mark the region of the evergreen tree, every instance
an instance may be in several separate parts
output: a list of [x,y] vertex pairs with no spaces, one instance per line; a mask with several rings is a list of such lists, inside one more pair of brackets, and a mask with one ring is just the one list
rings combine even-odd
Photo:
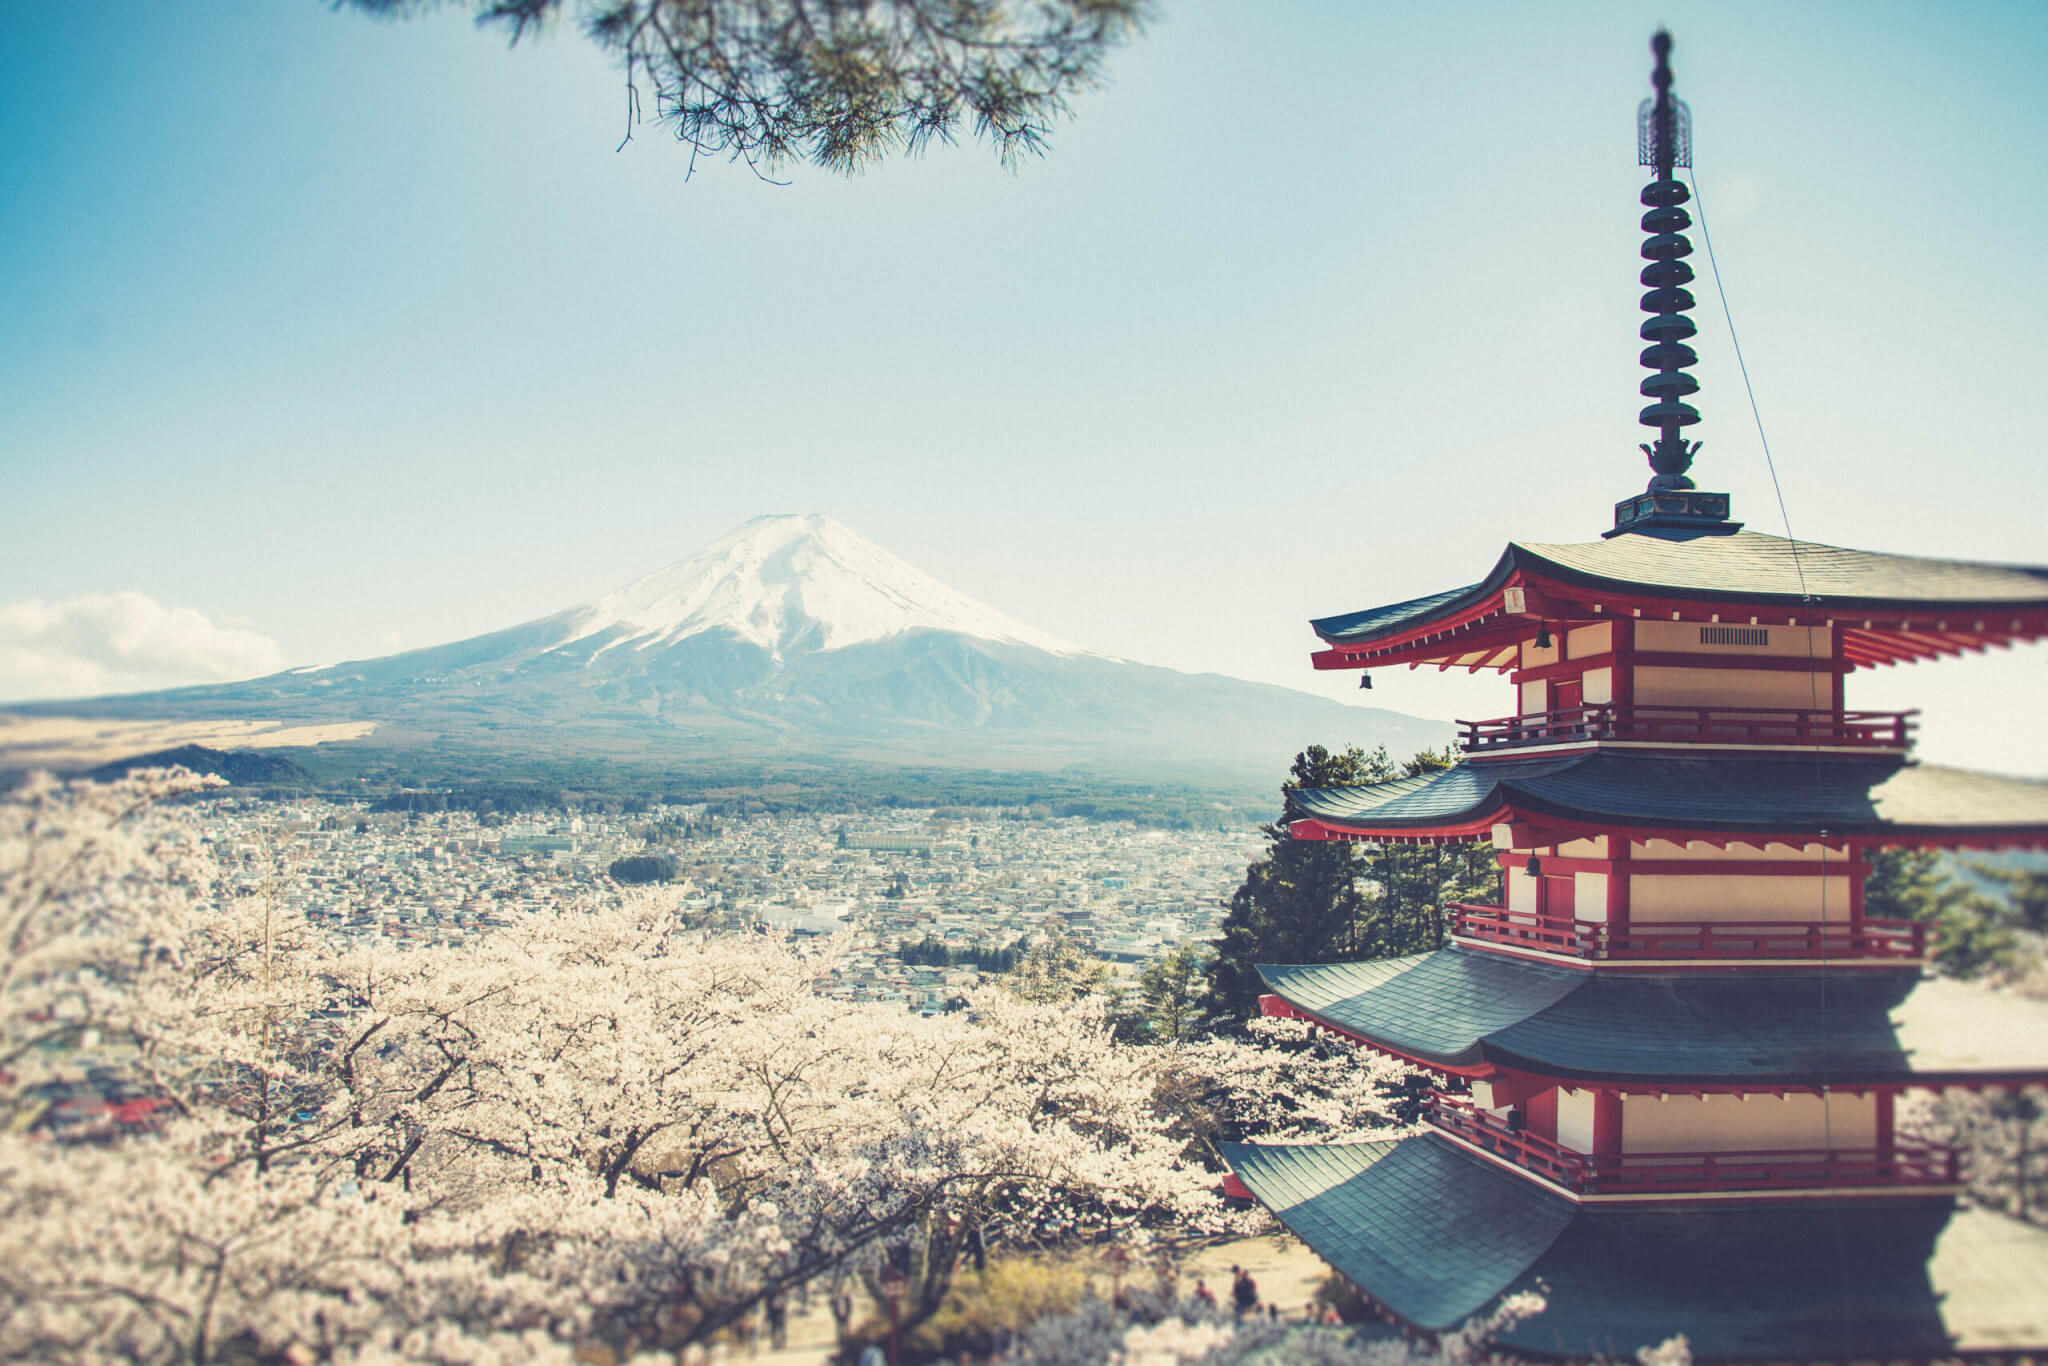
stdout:
[[[1499,901],[1501,886],[1499,866],[1489,841],[1460,841],[1448,844],[1390,844],[1365,847],[1359,866],[1364,903],[1352,931],[1346,959],[1370,959],[1431,950],[1443,946],[1447,931],[1446,906],[1459,902],[1492,903]],[[1411,778],[1451,768],[1461,756],[1449,745],[1441,750],[1422,750],[1400,766],[1400,778]]]
[[[1006,166],[1044,151],[1054,125],[1077,95],[1100,83],[1107,54],[1139,33],[1146,14],[1142,0],[895,0],[809,6],[794,0],[442,0],[505,32],[514,43],[563,21],[572,25],[623,68],[630,95],[629,139],[645,110],[697,156],[731,158],[766,174],[799,160],[847,173],[954,138],[963,127],[991,143]],[[435,9],[431,0],[332,0],[380,17]]]
[[1972,871],[2003,890],[2007,903],[2007,919],[2017,927],[2037,935],[2048,934],[2048,869],[2005,869],[1985,864],[1972,864]]
[[1968,978],[2011,966],[2019,949],[2009,921],[2016,917],[2008,908],[1945,874],[1936,851],[1898,848],[1871,851],[1868,861],[1872,867],[1863,892],[1867,917],[1926,922],[1933,938],[1933,960],[1949,975]]
[[[1449,901],[1494,899],[1498,886],[1498,870],[1490,846],[1483,844],[1361,846],[1337,841],[1295,841],[1289,834],[1283,820],[1263,827],[1270,845],[1232,898],[1210,968],[1204,1005],[1213,1017],[1243,1019],[1255,1014],[1264,983],[1256,971],[1256,963],[1316,963],[1394,956],[1440,947],[1444,940],[1444,907]],[[1282,795],[1303,788],[1362,785],[1420,776],[1449,767],[1458,760],[1455,750],[1423,751],[1397,767],[1380,746],[1369,753],[1354,746],[1334,754],[1320,745],[1297,754]]]
[[1109,965],[1073,940],[1063,935],[1049,935],[1032,944],[1006,979],[1006,985],[1019,997],[1040,1004],[1064,1004],[1092,994],[1105,987],[1110,975]]
[[1158,1041],[1179,1043],[1189,1038],[1199,1029],[1204,981],[1205,955],[1197,946],[1183,945],[1145,965],[1139,975],[1139,1004],[1147,1036]]

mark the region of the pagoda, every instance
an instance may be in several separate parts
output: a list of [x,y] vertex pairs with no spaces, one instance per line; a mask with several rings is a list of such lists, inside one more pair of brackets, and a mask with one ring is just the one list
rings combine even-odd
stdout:
[[1850,710],[1847,690],[1858,671],[2048,636],[2048,571],[1840,549],[1743,530],[1726,496],[1694,487],[1689,212],[1690,118],[1671,90],[1668,35],[1655,37],[1654,95],[1639,113],[1641,162],[1655,169],[1641,196],[1648,487],[1616,504],[1613,529],[1585,544],[1511,544],[1476,584],[1314,622],[1322,670],[1433,666],[1508,674],[1515,714],[1463,725],[1463,759],[1451,769],[1396,781],[1290,793],[1293,838],[1376,843],[1490,840],[1504,871],[1503,905],[1450,907],[1446,947],[1404,958],[1261,968],[1266,1013],[1300,1019],[1433,1075],[1422,1134],[1342,1145],[1223,1145],[1231,1189],[1257,1198],[1391,1319],[1428,1333],[1449,1329],[1517,1290],[1541,1289],[1549,1308],[1514,1327],[1500,1345],[1529,1355],[1622,1357],[1682,1332],[1700,1361],[1812,1362],[2001,1359],[2048,1347],[2048,1232],[1970,1204],[1959,1152],[1906,1141],[1894,1127],[1901,1096],[1941,1088],[2008,1089],[2048,1083],[2048,1006],[1943,978],[1929,968],[1928,926],[1867,916],[1863,895],[1872,851],[1898,847],[1987,850],[2048,847],[2048,784],[1933,767],[1913,760],[1913,714]]

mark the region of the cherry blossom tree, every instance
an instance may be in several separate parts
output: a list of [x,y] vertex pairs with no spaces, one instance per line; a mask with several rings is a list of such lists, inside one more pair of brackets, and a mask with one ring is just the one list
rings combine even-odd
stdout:
[[[1264,1217],[1225,1210],[1205,1141],[1214,1132],[1352,1136],[1381,1122],[1371,1068],[1339,1068],[1288,1025],[1250,1043],[1120,1044],[1101,1000],[1030,1001],[997,989],[940,1018],[824,999],[811,989],[832,953],[686,931],[666,893],[632,892],[562,906],[463,942],[400,951],[332,936],[211,861],[192,811],[163,802],[200,789],[189,775],[147,771],[108,786],[35,779],[0,805],[0,895],[8,936],[0,971],[0,1208],[13,1252],[0,1270],[0,1354],[55,1360],[212,1360],[261,1354],[444,1360],[550,1359],[602,1340],[621,1354],[711,1341],[769,1296],[821,1276],[907,1271],[911,1319],[936,1310],[968,1248],[1173,1244],[1247,1228]],[[49,1135],[36,1108],[86,1068],[138,1096],[150,1119],[130,1133]]]

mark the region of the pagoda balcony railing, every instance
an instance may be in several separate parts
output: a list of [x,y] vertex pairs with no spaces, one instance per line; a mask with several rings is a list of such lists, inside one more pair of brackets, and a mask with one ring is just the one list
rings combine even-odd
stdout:
[[1452,934],[1486,942],[1589,959],[1859,959],[1924,960],[1929,928],[1924,922],[1872,918],[1823,922],[1793,921],[1637,923],[1618,928],[1603,922],[1514,911],[1500,906],[1450,905]]
[[1529,746],[1614,741],[1649,743],[1843,747],[1882,750],[1910,749],[1918,711],[1887,712],[1747,707],[1716,708],[1645,705],[1591,704],[1490,720],[1456,722],[1464,729],[1460,744],[1468,755]]
[[1675,1194],[1839,1187],[1952,1187],[1963,1180],[1962,1151],[1949,1146],[1896,1143],[1884,1149],[1800,1149],[1598,1154],[1582,1153],[1531,1133],[1463,1099],[1438,1093],[1429,1097],[1428,1119],[1434,1126],[1569,1191],[1584,1195]]

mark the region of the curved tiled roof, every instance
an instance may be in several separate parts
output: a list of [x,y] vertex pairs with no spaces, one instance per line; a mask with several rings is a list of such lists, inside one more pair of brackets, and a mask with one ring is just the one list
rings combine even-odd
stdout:
[[1800,602],[1809,594],[1825,603],[1876,602],[1939,605],[2048,605],[2048,567],[2003,565],[1862,551],[1744,531],[1732,534],[1677,537],[1651,534],[1625,535],[1588,543],[1511,545],[1510,550],[1520,565],[1570,578],[1666,593]]
[[1893,1082],[2048,1077],[2048,1004],[1898,969],[1799,969],[1726,973],[1709,971],[1591,972],[1456,946],[1425,954],[1352,964],[1258,965],[1269,987],[1292,1005],[1350,1033],[1424,1063],[1465,1070],[1490,1063],[1570,1080],[1646,1081],[1662,1084],[1840,1086]]
[[1575,1215],[1573,1204],[1438,1139],[1424,1137],[1354,1144],[1285,1146],[1218,1144],[1223,1160],[1270,1210],[1335,1268],[1401,1317],[1431,1329],[1454,1325],[1484,1308],[1553,1244]]
[[1314,620],[1310,625],[1319,635],[1332,642],[1371,638],[1394,631],[1413,622],[1426,620],[1444,609],[1463,605],[1468,599],[1475,600],[1489,592],[1494,581],[1490,580],[1381,607]]
[[2048,783],[1912,763],[1899,758],[1855,759],[1806,755],[1693,757],[1606,750],[1543,759],[1469,761],[1420,778],[1364,786],[1295,790],[1288,795],[1294,813],[1365,834],[1468,825],[1506,808],[1633,829],[1655,828],[1756,833],[1824,830],[1833,835],[1972,831],[2026,833],[2048,826]]
[[1355,645],[1387,636],[1489,597],[1517,571],[1614,591],[1660,596],[1838,608],[1920,606],[1953,610],[2048,607],[2048,567],[2003,565],[1862,551],[1744,531],[1728,534],[1695,534],[1662,530],[1631,533],[1588,543],[1510,543],[1487,576],[1476,584],[1390,605],[1314,620],[1311,627],[1328,643]]
[[1224,1159],[1249,1189],[1316,1253],[1398,1316],[1433,1332],[1448,1329],[1514,1291],[1541,1287],[1548,1308],[1505,1333],[1499,1345],[1524,1351],[1624,1360],[1681,1332],[1701,1360],[1941,1358],[1956,1349],[2039,1348],[2048,1338],[2048,1233],[1938,1197],[1836,1201],[1819,1215],[1808,1201],[1580,1208],[1431,1134],[1396,1141],[1330,1146],[1218,1145]]

